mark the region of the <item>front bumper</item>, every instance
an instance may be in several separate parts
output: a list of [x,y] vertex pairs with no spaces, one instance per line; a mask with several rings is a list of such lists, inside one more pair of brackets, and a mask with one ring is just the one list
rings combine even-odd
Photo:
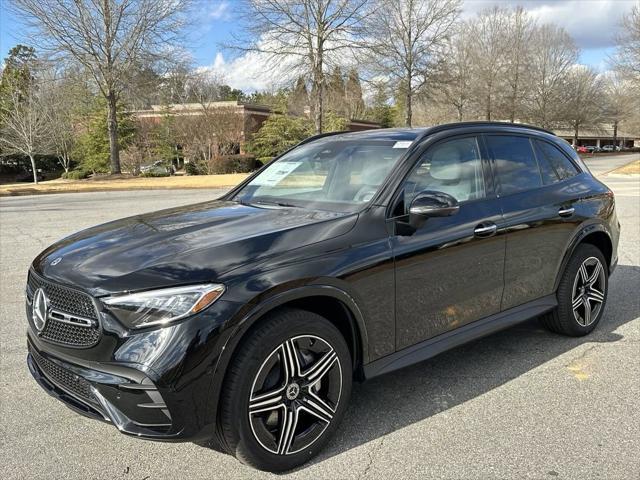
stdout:
[[131,370],[131,376],[122,376],[123,369],[119,369],[118,375],[101,370],[95,370],[70,363],[37,350],[29,340],[27,361],[30,372],[39,385],[48,393],[76,412],[88,417],[112,423],[123,433],[153,439],[162,439],[169,440],[180,436],[181,431],[176,431],[173,424],[171,414],[164,401],[161,393],[148,377],[135,370]]
[[107,312],[99,310],[100,337],[95,345],[84,347],[62,344],[37,333],[34,327],[28,302],[26,311],[29,327],[27,335],[28,353],[27,363],[32,376],[44,390],[78,413],[113,424],[123,433],[153,440],[174,441],[198,441],[215,437],[218,400],[225,369],[220,364],[222,358],[229,359],[224,347],[235,330],[228,327],[243,306],[237,303],[219,300],[206,310],[184,321],[161,328],[136,331],[127,331]]

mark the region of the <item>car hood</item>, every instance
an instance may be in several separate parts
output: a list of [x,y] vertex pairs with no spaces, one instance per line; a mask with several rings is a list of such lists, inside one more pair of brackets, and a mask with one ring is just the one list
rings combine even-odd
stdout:
[[251,206],[228,201],[213,201],[135,216],[100,225],[74,234],[54,244],[41,253],[33,262],[33,270],[49,279],[85,290],[97,295],[183,284],[219,281],[223,275],[240,266],[264,260],[269,257],[343,234],[351,230],[358,215],[310,210],[299,208]]

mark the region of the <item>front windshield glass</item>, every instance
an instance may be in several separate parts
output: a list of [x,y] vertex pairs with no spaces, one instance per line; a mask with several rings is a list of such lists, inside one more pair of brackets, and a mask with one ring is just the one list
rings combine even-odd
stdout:
[[347,139],[329,137],[299,146],[271,164],[253,179],[234,196],[234,200],[244,203],[301,207],[340,212],[355,212],[364,204],[371,200],[399,158],[410,145],[412,141]]

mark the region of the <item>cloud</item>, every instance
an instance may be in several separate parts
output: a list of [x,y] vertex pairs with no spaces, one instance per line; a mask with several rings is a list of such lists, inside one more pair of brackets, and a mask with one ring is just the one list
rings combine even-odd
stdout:
[[618,30],[621,18],[630,11],[634,4],[635,0],[592,0],[588,1],[570,0],[559,0],[555,1],[543,0],[535,1],[531,0],[511,1],[507,2],[494,0],[466,0],[463,6],[463,17],[468,19],[483,9],[495,6],[512,7],[521,6],[527,11],[540,23],[554,23],[566,29],[581,49],[598,49],[611,47],[615,45],[615,36]]
[[226,1],[222,1],[222,2],[215,4],[209,13],[209,18],[216,20],[222,20],[227,21],[231,19],[231,13],[229,10],[229,3]]
[[222,53],[217,53],[212,66],[202,68],[219,77],[230,86],[247,92],[269,90],[293,83],[298,75],[294,65],[293,59],[273,59],[266,55],[256,52],[248,52],[227,62]]

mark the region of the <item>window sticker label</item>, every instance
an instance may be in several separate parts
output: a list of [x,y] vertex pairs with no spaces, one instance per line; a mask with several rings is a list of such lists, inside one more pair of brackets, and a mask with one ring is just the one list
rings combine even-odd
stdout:
[[397,149],[404,149],[409,148],[412,143],[412,141],[397,141],[393,146],[392,148]]
[[285,162],[278,162],[271,166],[255,179],[249,183],[250,185],[259,186],[268,186],[272,187],[276,185],[302,164],[302,162],[291,161],[289,162],[283,161]]

